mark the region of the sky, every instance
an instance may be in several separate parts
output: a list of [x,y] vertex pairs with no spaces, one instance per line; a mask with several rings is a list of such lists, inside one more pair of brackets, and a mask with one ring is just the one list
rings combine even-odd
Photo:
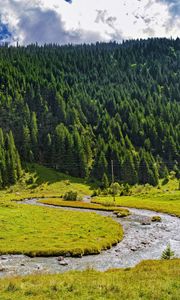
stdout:
[[175,38],[180,36],[180,0],[0,0],[0,42],[8,41],[11,44],[16,44],[18,40],[20,45],[26,45],[32,43],[44,44],[45,43],[53,43],[64,44],[71,43],[75,44],[80,43],[94,43],[98,41],[105,41],[103,42],[114,41],[120,42],[123,40],[130,39],[156,37],[171,37]]

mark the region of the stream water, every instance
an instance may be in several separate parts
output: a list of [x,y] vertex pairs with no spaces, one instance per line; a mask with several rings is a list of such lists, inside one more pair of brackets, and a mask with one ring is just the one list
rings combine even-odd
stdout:
[[[159,259],[163,251],[169,242],[176,256],[180,258],[180,218],[147,210],[128,208],[132,214],[126,218],[120,219],[118,218],[110,212],[98,211],[92,211],[103,216],[109,216],[111,217],[122,225],[124,230],[124,238],[120,243],[108,250],[104,251],[97,255],[84,256],[81,258],[77,258],[67,257],[59,261],[57,257],[40,257],[32,258],[22,255],[6,255],[0,256],[0,277],[19,275],[23,275],[35,273],[60,273],[71,270],[83,270],[89,268],[103,271],[112,268],[123,268],[135,266],[138,263],[143,260],[150,259]],[[49,206],[52,210],[54,206],[45,205],[37,202],[37,199],[33,199],[22,201],[23,204],[43,206]],[[160,223],[148,222],[154,214],[160,216],[162,220]],[[89,212],[93,210],[70,208],[65,208],[55,207],[59,209]],[[144,225],[141,223],[150,223],[150,225]]]

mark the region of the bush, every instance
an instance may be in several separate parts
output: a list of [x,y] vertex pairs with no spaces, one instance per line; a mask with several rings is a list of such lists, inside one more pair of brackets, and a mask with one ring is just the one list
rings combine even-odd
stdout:
[[111,183],[110,192],[112,195],[118,195],[116,194],[120,193],[121,188],[118,182],[116,182],[112,184]]
[[64,200],[69,201],[76,201],[77,199],[77,195],[78,197],[77,192],[70,191],[66,193],[63,197]]
[[65,183],[66,187],[67,186],[71,184],[69,180],[66,180]]
[[26,180],[26,184],[29,185],[36,183],[35,182],[35,180],[33,176],[31,176]]
[[108,191],[109,190],[105,189],[102,191],[102,195],[106,195],[104,196],[108,195]]
[[122,186],[122,192],[121,190],[120,196],[128,196],[132,194],[130,193],[132,193],[130,189],[130,185],[127,183],[123,185]]
[[101,194],[101,190],[99,188],[96,190],[94,190],[91,196],[91,197],[95,197],[100,195]]
[[118,218],[123,218],[129,216],[129,212],[127,211],[121,211],[123,212],[118,212],[117,215]]
[[162,184],[162,185],[166,185],[169,181],[169,178],[167,177],[163,179]]
[[161,222],[161,217],[159,216],[153,216],[151,219],[152,222]]

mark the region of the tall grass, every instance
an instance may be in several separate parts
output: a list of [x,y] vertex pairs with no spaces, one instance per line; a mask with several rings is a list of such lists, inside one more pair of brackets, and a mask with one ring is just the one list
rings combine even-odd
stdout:
[[171,260],[169,261],[146,261],[131,269],[127,269],[113,270],[101,273],[90,269],[82,272],[70,272],[58,275],[40,275],[24,277],[18,277],[10,279],[6,279],[0,280],[0,300],[24,300],[28,299],[35,300],[61,300],[59,299],[66,300],[120,300],[179,300],[180,290],[180,260]]

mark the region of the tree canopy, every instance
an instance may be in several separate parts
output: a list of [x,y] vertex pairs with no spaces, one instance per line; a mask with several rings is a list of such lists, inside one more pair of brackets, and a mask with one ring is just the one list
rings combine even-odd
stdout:
[[[3,151],[7,152],[5,156],[6,165],[10,164],[10,160],[16,161],[16,172],[12,171],[9,179],[12,183],[19,175],[17,168],[18,152],[22,161],[37,162],[55,168],[63,172],[79,177],[94,177],[102,181],[105,186],[110,179],[111,169],[111,159],[114,163],[114,172],[115,180],[132,184],[137,183],[157,185],[159,177],[163,177],[166,170],[179,169],[180,159],[180,38],[175,40],[166,39],[130,40],[121,44],[111,43],[98,43],[94,45],[61,46],[55,45],[47,45],[39,47],[38,45],[30,45],[26,47],[0,47],[0,126],[3,130],[6,142],[0,142],[0,156],[4,156]],[[0,159],[1,178],[4,168],[4,159]],[[2,130],[0,139],[4,140]]]

